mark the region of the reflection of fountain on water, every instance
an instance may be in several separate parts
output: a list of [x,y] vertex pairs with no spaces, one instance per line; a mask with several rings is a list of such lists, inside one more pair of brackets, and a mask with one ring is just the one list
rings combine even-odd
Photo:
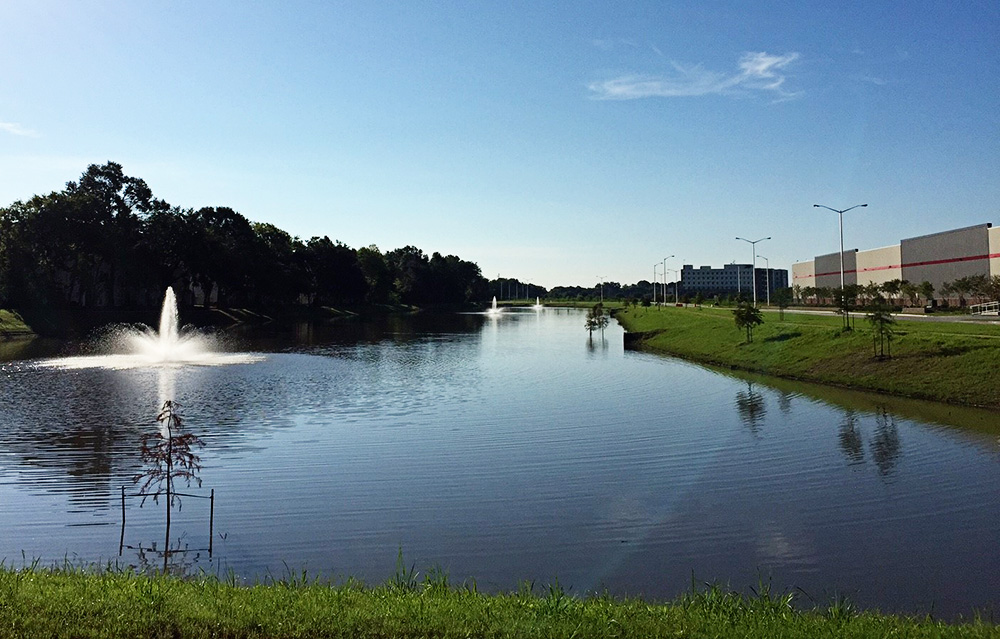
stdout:
[[244,353],[221,353],[214,350],[217,345],[212,337],[192,329],[180,329],[176,299],[172,288],[168,287],[165,293],[158,332],[147,326],[115,328],[102,343],[102,350],[109,350],[109,354],[51,359],[39,363],[44,366],[67,369],[88,368],[103,368],[122,369],[144,367],[173,367],[189,365],[212,366],[258,362],[263,358],[259,355]]

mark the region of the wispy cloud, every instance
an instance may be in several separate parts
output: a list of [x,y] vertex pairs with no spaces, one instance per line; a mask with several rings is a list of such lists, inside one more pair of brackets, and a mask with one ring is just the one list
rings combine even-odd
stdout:
[[0,131],[17,136],[28,137],[37,137],[37,133],[20,125],[21,124],[0,121]]
[[638,48],[639,44],[635,40],[623,38],[618,38],[616,39],[595,39],[591,40],[591,44],[597,48],[606,51],[611,51],[620,47],[632,49]]
[[799,58],[799,54],[794,52],[781,55],[774,55],[763,52],[749,52],[743,54],[737,64],[737,71],[726,73],[709,70],[700,65],[686,65],[675,61],[670,63],[674,72],[663,75],[626,75],[603,81],[591,83],[588,87],[597,99],[625,100],[652,97],[688,97],[709,95],[736,94],[758,91],[769,92],[785,99],[799,95],[785,89],[785,68]]
[[860,82],[872,84],[879,86],[886,86],[890,82],[882,77],[868,74],[860,74],[851,77]]

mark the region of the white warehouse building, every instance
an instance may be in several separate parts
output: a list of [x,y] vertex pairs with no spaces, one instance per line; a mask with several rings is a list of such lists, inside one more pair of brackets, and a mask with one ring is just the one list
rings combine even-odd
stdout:
[[[844,251],[844,285],[882,284],[892,280],[905,280],[916,285],[928,281],[939,291],[944,283],[975,275],[1000,276],[1000,230],[987,223],[902,240],[896,245],[861,251],[857,249]],[[813,260],[794,264],[792,270],[793,287],[840,288],[841,268],[839,253],[816,256]]]

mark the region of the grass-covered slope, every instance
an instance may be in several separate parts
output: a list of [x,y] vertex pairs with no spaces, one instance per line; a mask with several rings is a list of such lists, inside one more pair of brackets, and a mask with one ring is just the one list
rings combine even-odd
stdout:
[[627,331],[639,334],[641,347],[698,361],[774,375],[925,399],[1000,408],[1000,326],[994,324],[900,320],[895,325],[890,358],[876,358],[873,353],[872,331],[863,317],[857,317],[853,331],[841,331],[841,318],[835,315],[810,315],[786,313],[782,321],[777,313],[764,312],[764,324],[755,330],[752,343],[746,343],[746,332],[736,329],[731,309],[683,307],[633,308],[615,314]]
[[553,586],[540,593],[480,594],[470,587],[452,588],[443,577],[422,582],[397,580],[381,587],[282,582],[246,587],[207,578],[184,580],[171,577],[145,577],[126,572],[49,571],[30,569],[0,571],[0,637],[235,637],[463,638],[468,637],[636,638],[679,637],[999,637],[997,626],[979,621],[956,623],[858,612],[842,602],[820,609],[796,611],[790,595],[747,598],[712,587],[666,604],[598,597],[579,599]]
[[21,337],[32,336],[34,333],[27,325],[19,315],[8,310],[0,309],[0,340]]

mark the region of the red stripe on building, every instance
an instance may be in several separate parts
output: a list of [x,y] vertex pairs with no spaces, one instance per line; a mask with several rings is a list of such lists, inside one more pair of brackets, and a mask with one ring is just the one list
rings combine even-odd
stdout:
[[[909,263],[898,265],[880,266],[861,269],[861,272],[908,268],[922,266],[937,265],[951,263],[1000,258],[1000,253],[994,253],[980,255]],[[795,276],[793,272],[793,279],[839,275],[841,271],[837,271]],[[845,269],[844,274],[855,273],[860,272],[856,269]]]

